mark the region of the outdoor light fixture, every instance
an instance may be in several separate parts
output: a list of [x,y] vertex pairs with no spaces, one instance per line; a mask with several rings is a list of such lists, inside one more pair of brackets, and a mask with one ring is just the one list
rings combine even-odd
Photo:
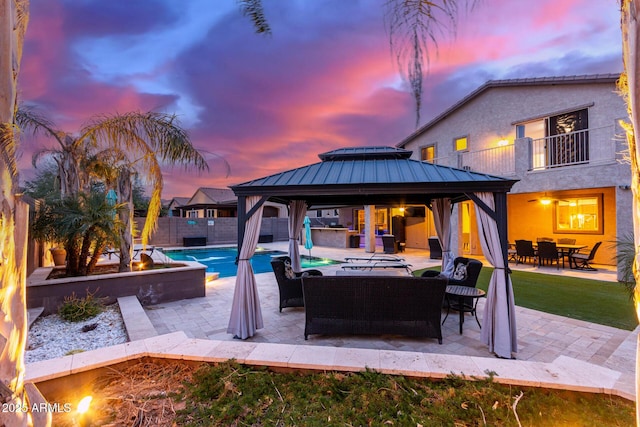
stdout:
[[509,145],[509,141],[506,139],[502,139],[500,140],[499,140],[497,144],[499,145],[497,146],[505,146]]
[[78,416],[78,424],[81,426],[87,426],[91,424],[89,411],[91,402],[93,397],[89,395],[82,398],[78,404],[77,410]]
[[540,203],[544,205],[548,205],[551,204],[551,199],[547,198],[542,198],[541,200],[540,198]]

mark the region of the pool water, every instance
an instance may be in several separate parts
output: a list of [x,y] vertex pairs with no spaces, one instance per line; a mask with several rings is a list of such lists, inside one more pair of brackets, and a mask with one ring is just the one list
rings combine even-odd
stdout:
[[[218,272],[220,277],[228,277],[237,275],[237,266],[235,262],[237,255],[237,248],[233,247],[226,247],[222,248],[193,249],[183,250],[166,250],[162,252],[174,261],[196,261],[207,266],[206,272]],[[272,257],[277,256],[287,255],[287,253],[282,251],[262,250],[258,249],[251,260],[254,273],[263,273],[273,271],[270,262]],[[339,262],[333,260],[302,255],[301,260],[302,268],[315,268],[337,263]]]

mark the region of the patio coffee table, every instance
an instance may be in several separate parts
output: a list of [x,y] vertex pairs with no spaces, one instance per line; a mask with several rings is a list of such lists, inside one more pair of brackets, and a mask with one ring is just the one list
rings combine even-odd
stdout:
[[[463,286],[450,285],[446,287],[445,296],[448,302],[447,313],[442,323],[444,324],[449,314],[449,310],[451,309],[459,311],[459,330],[461,335],[463,333],[464,313],[467,312],[473,314],[480,328],[481,326],[477,316],[477,311],[476,309],[479,298],[483,297],[487,294],[483,290],[471,287]],[[470,306],[465,306],[464,302],[465,298],[472,298],[473,302]],[[450,297],[456,297],[457,301],[453,303],[450,301]]]

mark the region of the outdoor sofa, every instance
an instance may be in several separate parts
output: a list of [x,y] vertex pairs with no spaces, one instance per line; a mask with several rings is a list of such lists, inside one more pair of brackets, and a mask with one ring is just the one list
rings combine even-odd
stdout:
[[448,279],[441,277],[433,277],[425,278],[408,276],[404,277],[375,276],[370,274],[359,276],[312,276],[302,277],[302,282],[305,312],[305,340],[312,334],[391,334],[435,338],[442,344],[441,313]]

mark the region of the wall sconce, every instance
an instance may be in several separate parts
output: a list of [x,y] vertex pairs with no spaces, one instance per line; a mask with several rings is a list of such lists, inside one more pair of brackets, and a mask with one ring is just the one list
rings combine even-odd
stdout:
[[509,140],[505,139],[502,139],[498,141],[497,145],[500,146],[505,146],[509,145]]

